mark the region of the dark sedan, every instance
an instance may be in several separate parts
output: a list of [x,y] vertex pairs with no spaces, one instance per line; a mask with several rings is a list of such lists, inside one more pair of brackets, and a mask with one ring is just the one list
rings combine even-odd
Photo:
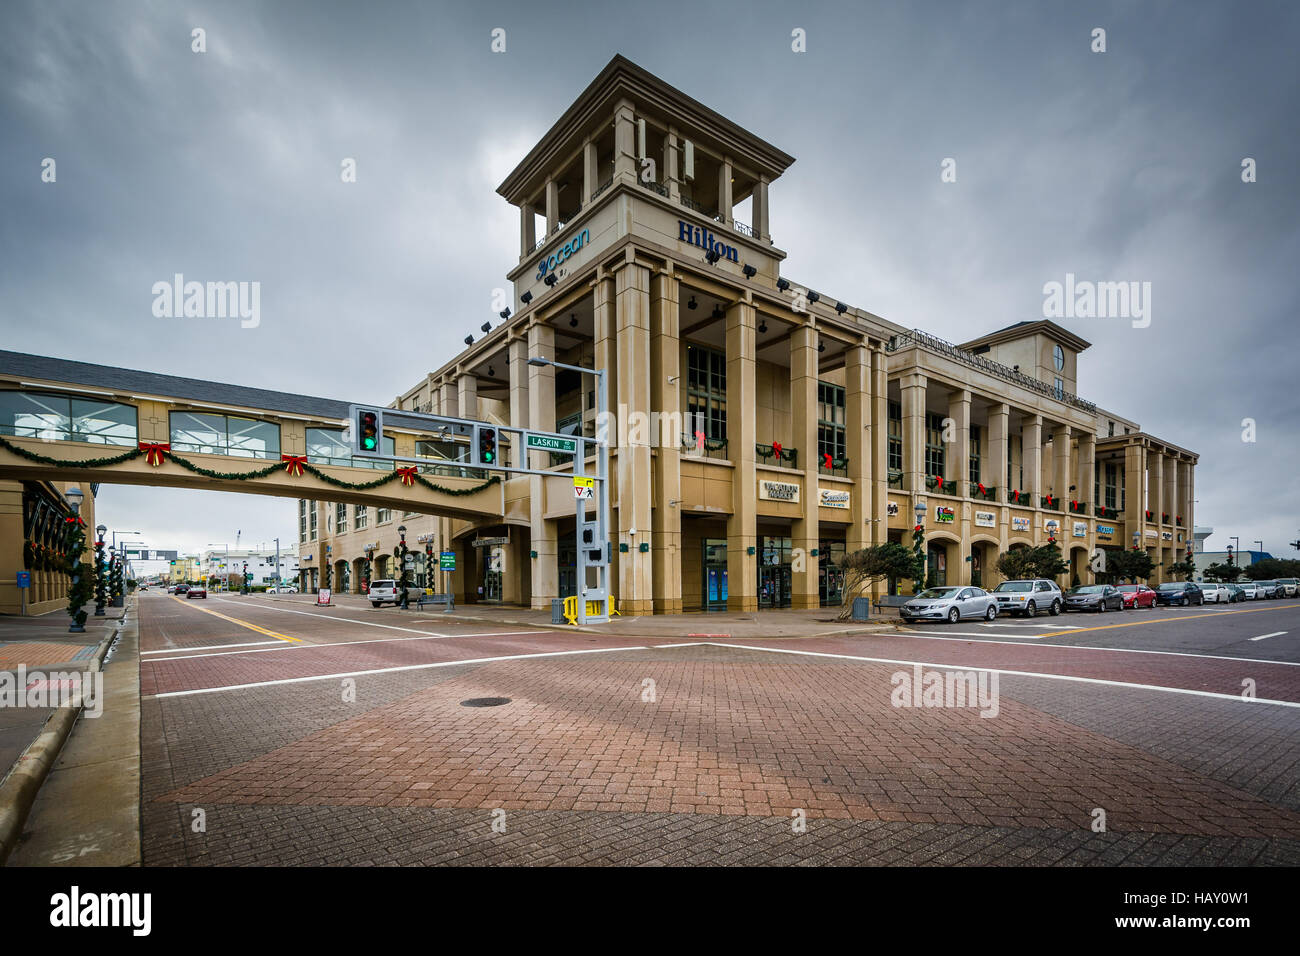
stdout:
[[1168,582],[1159,585],[1156,590],[1157,600],[1160,605],[1179,606],[1203,605],[1204,597],[1199,587],[1192,582]]
[[206,587],[200,585],[191,587],[187,590],[186,595],[187,599],[200,598],[206,599],[207,595]]
[[1108,610],[1121,610],[1123,606],[1123,596],[1119,589],[1111,585],[1091,585],[1072,588],[1066,593],[1064,607],[1066,611],[1094,611],[1102,613]]

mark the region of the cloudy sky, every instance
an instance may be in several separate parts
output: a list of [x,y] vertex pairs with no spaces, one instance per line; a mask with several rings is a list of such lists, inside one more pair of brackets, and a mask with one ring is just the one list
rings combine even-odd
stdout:
[[[493,189],[613,55],[619,52],[798,158],[772,190],[772,236],[789,254],[783,274],[895,321],[957,342],[1043,312],[1043,283],[1078,278],[1152,283],[1150,327],[1117,318],[1063,322],[1094,345],[1080,359],[1080,395],[1139,421],[1148,432],[1199,452],[1197,523],[1215,526],[1214,547],[1233,534],[1284,555],[1300,527],[1300,340],[1298,151],[1300,6],[1292,2],[746,3],[441,4],[429,2],[17,2],[7,2],[0,60],[0,341],[9,349],[360,401],[385,402],[455,354],[464,335],[491,315],[491,294],[517,260],[517,215]],[[294,539],[294,503],[274,498],[104,486],[99,511],[110,526],[139,531],[154,548]],[[174,276],[261,282],[261,324],[154,317],[151,287]],[[357,183],[339,181],[343,158],[356,158]],[[956,159],[957,182],[940,183],[940,162]],[[490,52],[492,29],[506,30],[506,53]],[[792,29],[806,30],[807,52],[791,52]],[[1257,183],[1241,182],[1245,157],[1257,161]],[[192,52],[192,29],[206,30],[207,53]],[[57,182],[40,181],[44,158],[56,160]],[[1242,419],[1256,420],[1257,441],[1242,442]],[[1106,52],[1090,51],[1096,27],[1106,29]]]

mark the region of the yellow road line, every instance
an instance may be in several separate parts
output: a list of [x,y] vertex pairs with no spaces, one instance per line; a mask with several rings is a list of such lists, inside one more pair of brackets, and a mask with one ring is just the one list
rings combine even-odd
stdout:
[[1138,626],[1222,615],[1248,613],[1257,613],[1271,611],[1296,610],[1296,606],[1243,609],[1193,614],[1147,620],[1077,628],[1061,636],[1069,636],[1090,631]]
[[[195,609],[214,616],[231,623],[280,640],[293,643],[304,643],[301,639],[289,636],[270,630],[249,622],[238,619],[204,607],[195,607]],[[183,600],[174,596],[169,596],[174,600],[189,607],[189,599]]]

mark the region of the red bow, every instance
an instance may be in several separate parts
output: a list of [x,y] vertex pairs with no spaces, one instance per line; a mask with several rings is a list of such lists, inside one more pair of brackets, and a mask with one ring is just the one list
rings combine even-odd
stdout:
[[778,442],[773,442],[772,445],[773,452],[776,458],[780,460],[782,456],[782,445]]
[[1046,501],[1049,508],[1052,504],[1053,500],[1051,495],[1050,494],[1046,496]]
[[696,440],[696,449],[703,449],[705,441],[705,432],[698,430],[694,433]]
[[417,471],[416,467],[412,466],[395,469],[397,473],[400,477],[403,485],[410,486],[414,485]]
[[936,476],[935,478],[936,486],[935,484],[936,489],[942,489],[944,481],[943,476]]
[[1020,491],[1013,489],[1012,493],[1014,501],[1018,503],[1020,496]]
[[170,443],[154,443],[138,442],[139,449],[145,452],[147,463],[153,466],[162,465],[164,454],[170,452]]
[[824,467],[829,470],[833,468],[833,463],[832,456],[828,453],[823,453]]
[[303,475],[304,471],[304,467],[307,463],[307,457],[304,455],[286,455],[282,454],[281,459],[285,464],[286,470],[290,475],[297,477]]
[[984,495],[986,492],[985,486],[981,483],[977,483],[977,486],[979,494]]
[[1078,500],[1071,500],[1071,506],[1072,510],[1078,510]]
[[915,532],[919,532],[923,530],[923,526],[921,524],[917,524],[913,529]]

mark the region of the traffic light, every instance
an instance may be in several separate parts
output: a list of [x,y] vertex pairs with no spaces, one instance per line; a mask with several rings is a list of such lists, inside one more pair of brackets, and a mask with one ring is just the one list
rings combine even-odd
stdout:
[[492,428],[480,427],[478,431],[478,459],[480,464],[493,465],[497,463],[497,436],[496,429]]
[[374,453],[379,451],[381,444],[381,424],[378,412],[372,409],[359,409],[357,413],[357,448],[364,453]]

